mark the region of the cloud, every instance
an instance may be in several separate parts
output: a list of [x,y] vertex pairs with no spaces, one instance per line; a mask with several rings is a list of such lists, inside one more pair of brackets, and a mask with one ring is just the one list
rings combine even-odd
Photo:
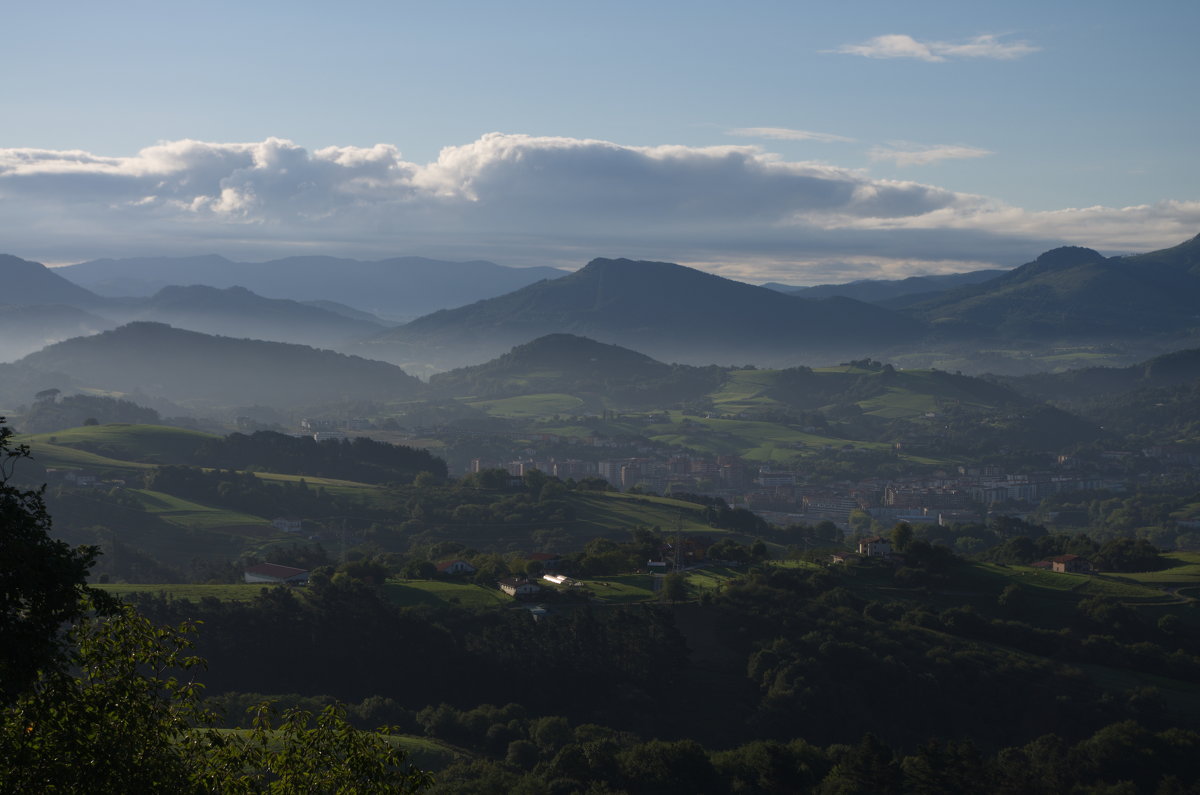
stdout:
[[753,127],[751,128],[738,128],[729,130],[727,134],[735,136],[762,138],[776,140],[806,140],[824,143],[842,142],[853,143],[855,139],[839,135],[794,129],[773,127]]
[[[452,259],[485,258],[511,264],[581,265],[597,255],[705,263],[707,269],[741,278],[803,283],[969,267],[971,263],[1016,265],[1064,242],[1135,252],[1177,243],[1200,229],[1200,203],[1169,202],[1130,208],[1089,208],[1033,213],[989,199],[914,181],[876,179],[861,170],[786,159],[755,146],[630,146],[599,140],[490,133],[464,145],[446,147],[432,163],[410,163],[395,146],[306,148],[278,137],[251,143],[163,142],[126,158],[76,151],[0,149],[0,236],[6,251],[39,261],[66,262],[103,257],[210,253],[251,260],[314,253],[373,258],[410,254]],[[941,146],[903,153],[921,163],[948,156]]]
[[1003,42],[994,34],[979,35],[963,43],[931,41],[923,42],[904,34],[888,34],[875,37],[861,44],[848,44],[827,52],[855,55],[877,59],[909,58],[931,62],[943,62],[953,58],[982,58],[996,60],[1013,60],[1040,50],[1040,48],[1024,41]]
[[871,148],[867,154],[872,161],[882,161],[889,160],[901,167],[926,165],[948,159],[965,159],[982,157],[993,154],[991,151],[976,147],[961,145],[937,145],[927,146],[902,142],[894,142],[886,146],[878,145]]

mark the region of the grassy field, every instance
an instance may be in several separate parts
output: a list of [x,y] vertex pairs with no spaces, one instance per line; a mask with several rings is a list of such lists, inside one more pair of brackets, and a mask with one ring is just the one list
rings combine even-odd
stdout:
[[365,500],[370,507],[389,507],[392,498],[385,487],[357,482],[327,478],[260,472],[254,472],[257,478],[270,482],[288,482],[297,483],[303,479],[310,489],[323,488],[331,494],[339,496],[348,496]]
[[732,580],[744,575],[744,569],[716,566],[693,569],[685,573],[687,584],[695,591],[706,591],[717,590]]
[[657,598],[652,575],[644,574],[628,574],[594,578],[580,581],[589,589],[597,600],[607,603],[620,604],[649,601]]
[[248,602],[257,597],[264,588],[286,586],[266,586],[259,584],[102,584],[94,587],[120,597],[146,593],[151,594],[162,594],[173,598],[199,601],[204,598],[215,598],[224,602]]
[[569,502],[575,508],[577,520],[571,531],[586,538],[599,534],[612,535],[614,531],[627,531],[639,526],[657,526],[665,532],[673,532],[679,525],[684,532],[706,532],[712,530],[703,519],[703,506],[667,498],[619,493],[573,493],[568,495]]
[[214,599],[219,599],[223,602],[249,602],[267,587],[285,587],[283,586],[249,585],[193,585],[183,584],[149,585],[114,584],[94,586],[122,598],[138,593],[160,593],[176,599],[191,599],[194,603],[206,597]]
[[229,510],[210,507],[160,492],[143,489],[128,489],[127,493],[134,495],[138,498],[146,512],[157,516],[168,523],[182,527],[206,530],[230,528],[261,528],[265,531],[269,529],[269,521],[265,518]]
[[493,400],[477,401],[467,404],[484,411],[493,416],[511,418],[524,419],[576,413],[585,405],[581,398],[561,393],[545,393]]
[[49,441],[55,435],[49,435],[46,440],[40,440],[35,437],[21,436],[14,437],[15,444],[29,444],[33,461],[42,467],[81,471],[97,474],[105,478],[129,478],[141,475],[153,468],[152,464],[121,460],[74,448],[55,444]]
[[33,448],[43,443],[72,448],[83,448],[108,458],[129,462],[159,464],[183,463],[190,460],[192,454],[205,440],[216,438],[213,434],[167,426],[120,424],[110,424],[79,427],[25,437],[23,441]]
[[513,605],[513,600],[501,591],[475,584],[433,580],[413,580],[389,579],[384,586],[384,592],[388,599],[395,604],[406,607],[425,605],[436,606],[454,605],[469,608],[507,606]]
[[777,370],[737,370],[730,373],[727,381],[717,390],[709,395],[715,406],[722,412],[736,413],[742,411],[780,406],[780,402],[764,394],[775,385]]

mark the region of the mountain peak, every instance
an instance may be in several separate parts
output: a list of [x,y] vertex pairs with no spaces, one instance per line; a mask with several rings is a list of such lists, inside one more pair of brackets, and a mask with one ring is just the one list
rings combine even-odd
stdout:
[[1054,267],[1065,267],[1102,261],[1107,259],[1098,252],[1090,248],[1075,246],[1065,246],[1050,250],[1040,255],[1035,261],[1039,265]]

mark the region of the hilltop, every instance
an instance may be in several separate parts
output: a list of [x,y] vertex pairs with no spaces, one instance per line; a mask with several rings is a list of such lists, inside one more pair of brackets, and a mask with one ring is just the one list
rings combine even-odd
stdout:
[[1092,249],[1070,246],[1047,251],[1035,260],[994,279],[975,285],[960,287],[909,307],[905,312],[932,325],[942,334],[1032,340],[1067,338],[1141,336],[1186,331],[1198,326],[1196,304],[1200,289],[1200,235],[1176,247],[1135,256],[1107,258]]
[[24,260],[8,254],[0,254],[0,283],[4,288],[4,303],[17,305],[65,304],[75,306],[93,306],[103,301],[100,297],[70,281],[40,263]]
[[795,362],[808,358],[836,357],[841,352],[880,349],[919,337],[921,323],[873,306],[844,298],[805,300],[671,263],[597,258],[573,274],[460,308],[433,313],[365,342],[360,349],[389,360],[436,359],[443,365],[470,364],[499,355],[509,348],[549,334],[569,333],[640,350],[659,359],[692,363],[782,360]]
[[160,322],[198,332],[331,348],[350,341],[375,335],[386,327],[381,323],[347,316],[345,312],[285,299],[266,298],[242,287],[216,288],[200,285],[165,287],[149,298],[110,302],[106,313],[125,322],[142,320]]
[[538,338],[486,363],[434,375],[430,380],[430,387],[440,395],[479,398],[499,398],[545,393],[569,394],[583,399],[586,406],[598,409],[608,406],[628,408],[653,407],[693,399],[716,387],[725,376],[719,367],[705,368],[665,364],[633,350],[569,334],[554,334]]
[[207,335],[150,322],[136,322],[90,337],[76,338],[52,345],[19,361],[20,365],[44,372],[68,372],[76,382],[94,388],[128,393],[137,391],[166,398],[187,405],[243,405],[254,402],[278,406],[304,406],[327,401],[379,397],[400,398],[420,396],[427,389],[419,380],[393,365],[299,345]]

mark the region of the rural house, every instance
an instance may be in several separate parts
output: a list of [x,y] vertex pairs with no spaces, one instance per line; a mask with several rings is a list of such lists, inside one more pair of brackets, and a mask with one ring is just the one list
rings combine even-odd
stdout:
[[508,577],[499,580],[497,583],[499,588],[507,594],[515,598],[523,598],[533,596],[540,592],[541,587],[535,583],[523,578]]
[[858,553],[867,557],[887,557],[891,554],[892,550],[890,541],[879,536],[872,536],[861,540],[858,545]]
[[1091,571],[1091,566],[1088,560],[1078,555],[1072,554],[1065,554],[1048,559],[1052,566],[1053,571],[1063,573],[1086,573]]
[[476,572],[476,568],[467,561],[459,559],[439,562],[436,567],[439,574],[453,575],[466,574],[471,574]]

